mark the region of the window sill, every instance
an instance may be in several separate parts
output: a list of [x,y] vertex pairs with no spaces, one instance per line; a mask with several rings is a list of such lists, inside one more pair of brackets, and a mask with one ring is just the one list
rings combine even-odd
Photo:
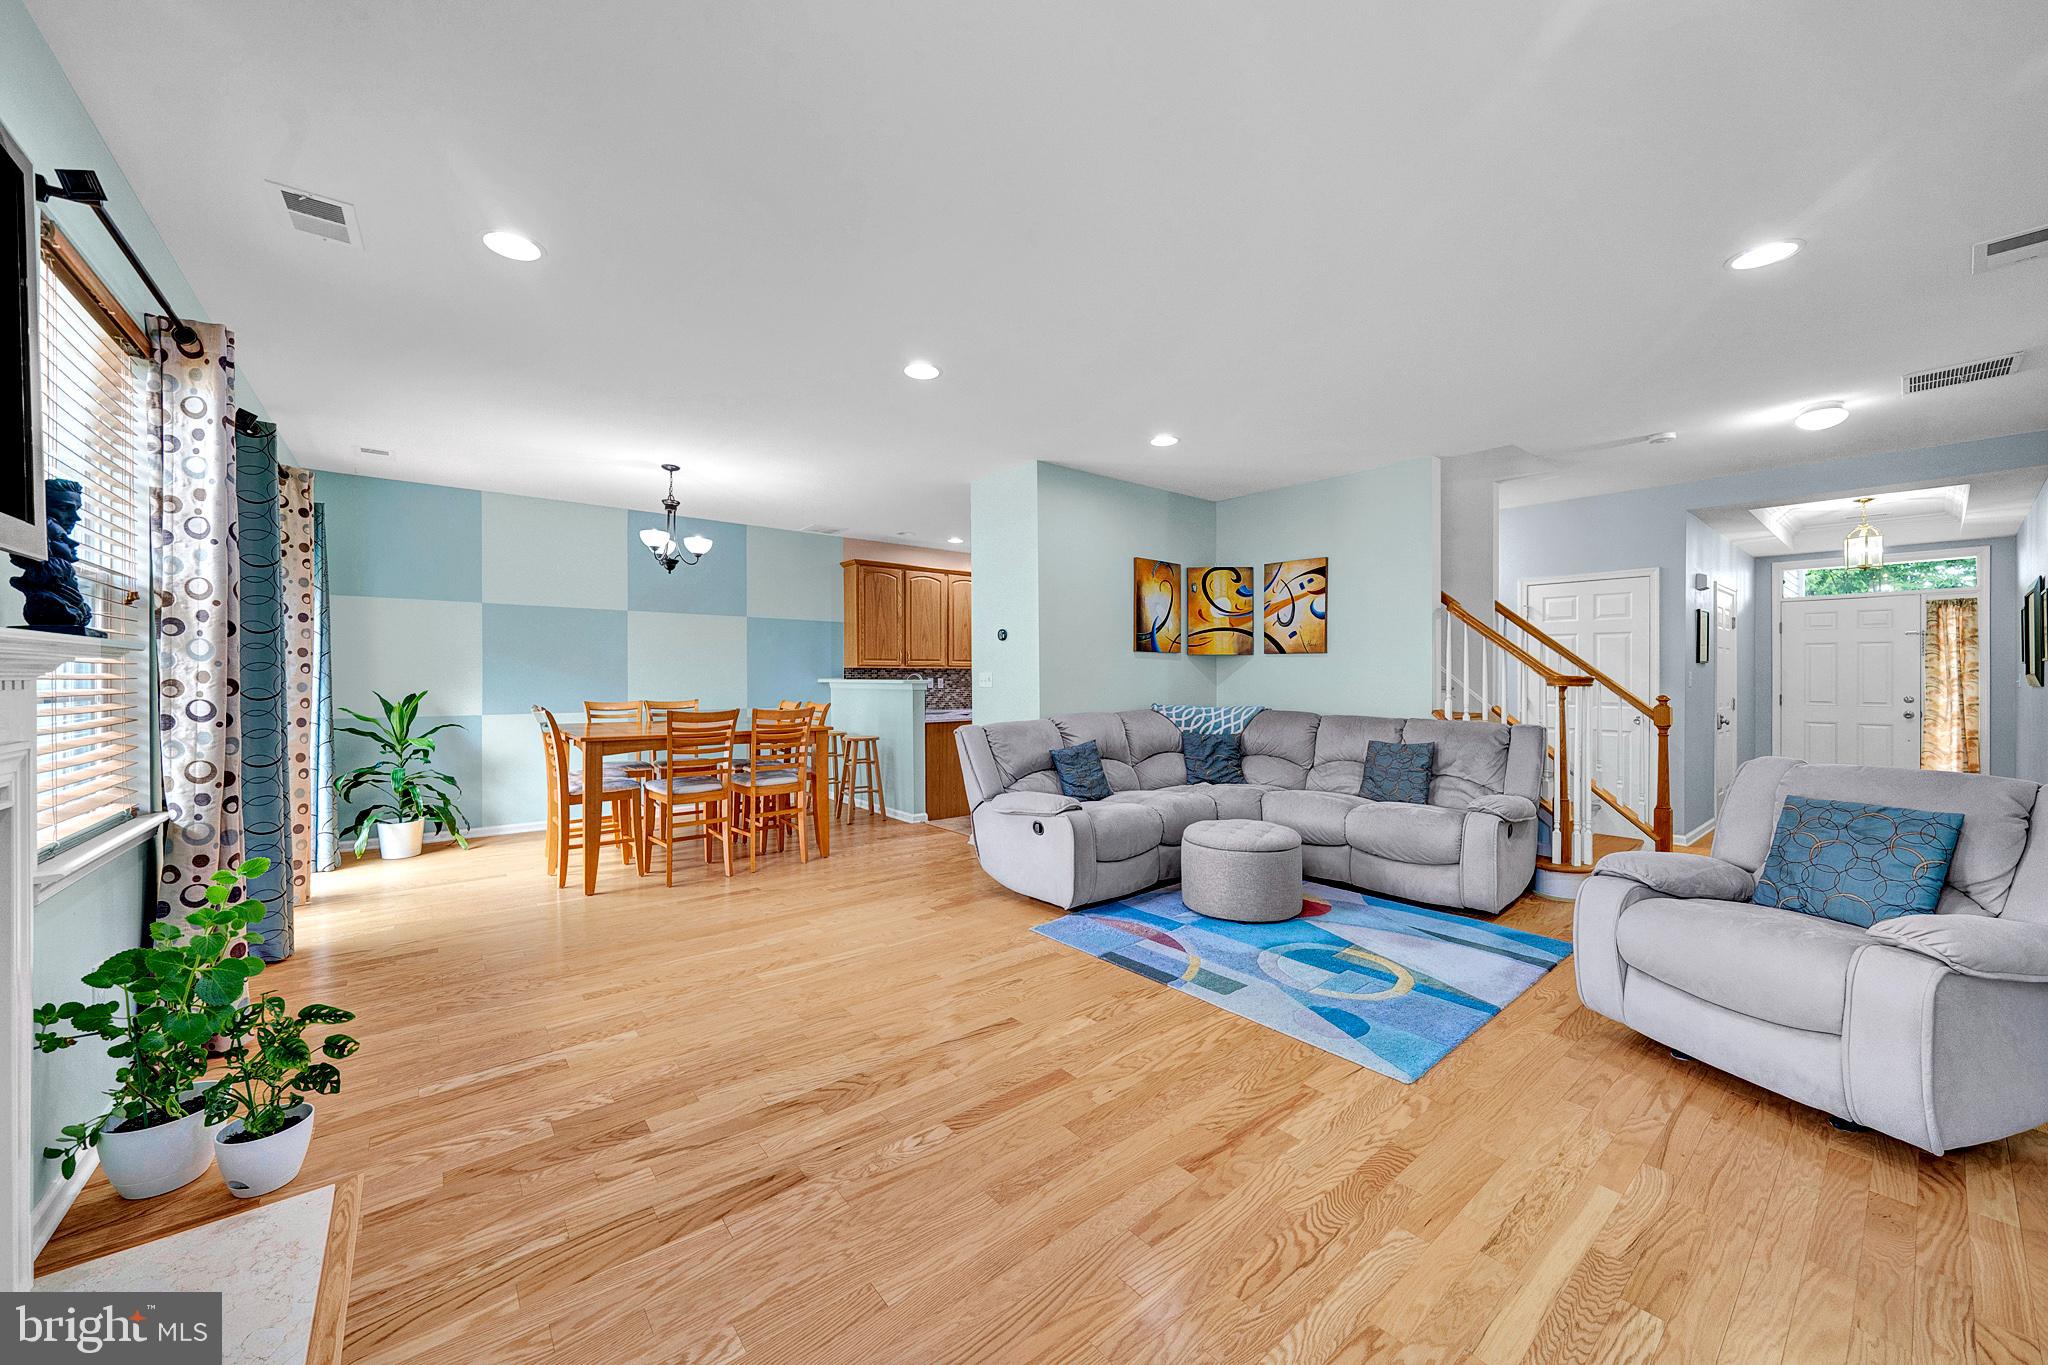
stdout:
[[148,812],[122,823],[96,837],[38,865],[34,873],[35,899],[39,904],[93,873],[108,862],[149,838],[171,819],[167,812]]

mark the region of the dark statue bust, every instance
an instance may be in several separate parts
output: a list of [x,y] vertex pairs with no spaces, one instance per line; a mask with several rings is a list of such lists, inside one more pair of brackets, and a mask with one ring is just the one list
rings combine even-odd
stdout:
[[105,632],[91,629],[92,610],[77,582],[78,545],[73,532],[81,516],[82,488],[76,481],[52,478],[45,481],[48,558],[40,562],[10,553],[9,559],[23,572],[9,581],[24,595],[23,619],[30,627],[57,632],[104,637]]

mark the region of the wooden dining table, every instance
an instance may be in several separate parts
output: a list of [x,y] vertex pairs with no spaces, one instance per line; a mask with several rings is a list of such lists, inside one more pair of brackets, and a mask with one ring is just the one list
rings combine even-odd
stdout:
[[[666,728],[626,722],[597,724],[564,722],[559,726],[567,743],[580,752],[584,793],[602,792],[606,757],[640,753],[657,754],[667,749]],[[812,727],[811,805],[819,857],[830,857],[831,821],[829,807],[829,726],[819,725]],[[600,857],[602,802],[586,798],[582,803],[583,873],[584,895],[595,895]],[[735,732],[736,745],[751,746],[752,729],[744,726]]]

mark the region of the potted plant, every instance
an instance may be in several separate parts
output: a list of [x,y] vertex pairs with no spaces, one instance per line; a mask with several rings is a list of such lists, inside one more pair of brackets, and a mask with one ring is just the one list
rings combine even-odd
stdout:
[[303,1164],[314,1129],[315,1110],[306,1095],[338,1093],[342,1082],[335,1062],[355,1054],[359,1045],[353,1037],[330,1033],[319,1046],[319,1060],[303,1036],[308,1025],[346,1024],[355,1017],[351,1012],[322,1004],[308,1004],[292,1014],[282,997],[267,994],[236,1011],[229,1026],[226,1072],[204,1097],[208,1122],[222,1124],[213,1134],[215,1156],[230,1192],[239,1197],[255,1197],[274,1191],[294,1179]]
[[208,1042],[231,1023],[247,982],[264,967],[249,951],[263,913],[260,903],[235,897],[244,883],[268,870],[269,860],[257,857],[214,874],[205,893],[206,905],[185,917],[183,929],[161,920],[149,926],[150,945],[117,952],[81,980],[96,991],[119,991],[118,1000],[41,1005],[33,1012],[36,1045],[45,1054],[69,1048],[88,1038],[106,1041],[108,1055],[120,1062],[107,1111],[90,1120],[63,1127],[64,1144],[45,1148],[45,1159],[61,1159],[64,1178],[73,1177],[81,1152],[96,1148],[113,1187],[123,1199],[144,1199],[176,1189],[198,1177],[213,1160],[205,1098]]
[[363,856],[374,830],[383,859],[411,858],[420,852],[424,825],[429,823],[451,835],[465,849],[468,845],[462,829],[464,818],[454,801],[460,784],[432,766],[436,733],[461,727],[457,722],[445,722],[413,733],[425,692],[411,693],[395,704],[375,693],[383,713],[381,718],[350,710],[346,713],[361,724],[340,726],[342,732],[372,741],[382,755],[376,761],[341,775],[334,781],[337,795],[347,801],[366,791],[373,799],[358,810],[343,835],[353,839],[357,857]]

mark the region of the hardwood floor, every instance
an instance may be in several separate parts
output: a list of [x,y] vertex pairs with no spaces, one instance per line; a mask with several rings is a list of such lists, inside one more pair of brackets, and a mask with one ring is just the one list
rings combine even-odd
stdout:
[[[346,1328],[349,1361],[1104,1361],[1279,1360],[1776,1362],[2038,1360],[2048,1331],[2048,1129],[1937,1161],[1880,1136],[1836,1133],[1823,1118],[1668,1053],[1577,1007],[1569,966],[1553,972],[1413,1087],[1382,1078],[1028,932],[1054,912],[995,888],[953,833],[857,821],[825,863],[778,857],[755,876],[694,875],[671,893],[606,861],[598,897],[554,890],[533,837],[334,873],[299,918],[299,955],[263,979],[292,998],[352,1007],[363,1046],[341,1096],[323,1099],[309,1169],[281,1195],[361,1172],[363,1207]],[[41,1260],[47,1270],[239,1207],[211,1176],[163,1200],[123,1205],[97,1176]],[[1530,897],[1506,921],[1565,934],[1570,907]]]

